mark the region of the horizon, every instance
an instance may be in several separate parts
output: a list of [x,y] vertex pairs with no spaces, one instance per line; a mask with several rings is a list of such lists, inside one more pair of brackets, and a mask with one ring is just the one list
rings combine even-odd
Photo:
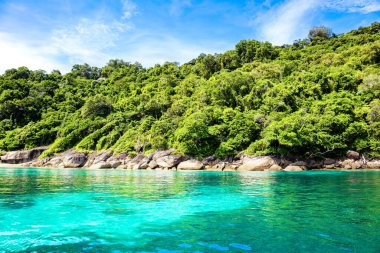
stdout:
[[282,0],[250,1],[181,0],[140,2],[131,0],[97,1],[85,0],[77,3],[72,0],[62,1],[18,1],[0,0],[0,52],[2,56],[0,62],[0,74],[9,69],[24,66],[32,70],[44,70],[48,72],[56,69],[64,73],[70,72],[72,65],[85,63],[95,67],[103,67],[112,59],[121,59],[127,62],[140,62],[145,68],[166,62],[177,62],[183,64],[197,57],[202,53],[209,54],[221,53],[233,49],[240,40],[251,39],[270,42],[275,45],[292,44],[296,39],[305,39],[310,28],[317,26],[325,26],[331,28],[334,33],[341,34],[378,21],[380,17],[380,2],[376,0],[346,1],[325,1],[321,4],[317,1]]

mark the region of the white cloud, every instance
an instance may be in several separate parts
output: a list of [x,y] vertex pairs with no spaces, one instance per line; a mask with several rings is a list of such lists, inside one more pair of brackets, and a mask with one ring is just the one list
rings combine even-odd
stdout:
[[264,40],[270,41],[272,44],[280,45],[293,42],[294,39],[304,34],[310,26],[309,25],[312,15],[312,11],[318,2],[315,0],[304,1],[300,0],[291,0],[283,4],[260,15],[255,19],[255,23],[259,28],[258,30]]
[[295,39],[304,38],[312,25],[317,12],[322,9],[328,9],[343,12],[355,12],[365,14],[373,12],[380,11],[380,2],[377,0],[328,0],[324,1],[312,0],[288,0],[281,4],[273,7],[268,10],[258,14],[252,23],[261,36],[261,39],[266,40],[277,45],[292,43]]
[[25,66],[33,70],[42,69],[48,71],[50,71],[54,69],[58,69],[62,71],[67,70],[64,65],[60,64],[59,61],[54,58],[53,49],[49,47],[37,46],[25,43],[26,42],[13,36],[7,33],[0,33],[0,53],[1,57],[0,64],[0,73],[2,73],[6,70],[12,68],[17,68],[21,66]]
[[169,10],[171,15],[177,16],[181,14],[182,14],[183,10],[184,9],[192,6],[192,1],[190,0],[172,0],[170,6],[170,10]]
[[51,39],[52,47],[56,50],[58,54],[62,54],[68,56],[70,64],[83,63],[85,62],[91,65],[97,65],[101,62],[105,63],[109,59],[109,55],[105,52],[110,48],[115,47],[120,35],[131,27],[127,25],[117,22],[115,22],[108,24],[98,21],[85,19],[81,19],[77,25],[73,27],[60,29],[54,31]]
[[136,14],[137,9],[137,5],[131,0],[121,0],[122,4],[123,12],[123,19],[129,19]]
[[355,12],[367,14],[368,13],[380,11],[380,2],[377,0],[329,0],[324,3],[320,4],[326,8],[333,9],[340,11],[351,12]]

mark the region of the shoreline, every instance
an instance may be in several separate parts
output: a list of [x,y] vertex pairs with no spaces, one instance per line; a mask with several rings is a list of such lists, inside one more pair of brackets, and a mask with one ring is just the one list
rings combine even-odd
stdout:
[[14,151],[7,152],[0,158],[0,167],[11,168],[23,167],[42,168],[55,168],[59,169],[74,168],[82,168],[86,170],[112,169],[129,170],[149,170],[172,171],[228,171],[232,172],[253,171],[264,171],[275,172],[282,171],[289,172],[319,170],[323,171],[332,170],[349,170],[380,169],[380,159],[375,159],[369,160],[357,152],[353,151],[347,152],[346,156],[335,158],[303,159],[299,157],[267,156],[257,156],[242,154],[237,155],[233,157],[218,158],[215,156],[211,156],[201,159],[194,158],[184,155],[179,154],[173,149],[157,151],[147,154],[139,154],[132,156],[125,152],[115,154],[108,150],[104,151],[83,152],[71,149],[59,154],[42,158],[39,158],[48,147],[41,147],[30,150]]
[[154,173],[162,172],[166,173],[185,172],[183,173],[190,172],[198,172],[202,173],[207,172],[214,173],[218,172],[229,173],[237,173],[241,174],[254,173],[285,173],[304,172],[308,173],[319,172],[331,172],[335,171],[348,172],[363,172],[376,171],[380,171],[380,168],[372,169],[354,169],[356,170],[339,168],[333,169],[328,169],[324,168],[307,170],[301,171],[271,171],[267,170],[255,171],[227,171],[219,170],[221,171],[213,170],[171,170],[157,169],[133,170],[117,168],[111,168],[103,169],[82,167],[74,168],[52,167],[40,167],[32,166],[30,167],[23,164],[14,164],[0,163],[0,169],[13,169],[11,168],[20,169],[35,169],[58,170],[70,170],[93,171],[113,171],[136,172],[156,172]]

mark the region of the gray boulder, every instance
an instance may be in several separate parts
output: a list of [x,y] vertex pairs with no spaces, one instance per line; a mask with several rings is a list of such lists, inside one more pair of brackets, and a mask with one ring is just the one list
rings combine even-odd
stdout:
[[151,159],[156,161],[158,159],[162,157],[168,156],[172,154],[175,150],[176,149],[171,149],[162,151],[157,151],[153,153],[152,152],[152,157]]
[[152,160],[151,160],[148,165],[148,168],[152,169],[156,169],[154,168],[158,167],[158,165],[156,161]]
[[306,170],[306,167],[304,166],[288,165],[283,171],[291,172],[302,171]]
[[193,159],[194,160],[190,160],[184,161],[179,163],[177,167],[178,170],[201,170],[203,167],[204,166],[203,163],[197,160]]
[[159,166],[163,168],[169,168],[177,166],[182,160],[184,158],[180,155],[169,155],[167,156],[161,157],[156,160],[156,161],[158,165]]
[[99,152],[93,152],[88,155],[88,157],[87,161],[84,166],[85,167],[90,167],[95,164],[102,162],[104,162],[111,157],[112,153],[109,151],[103,151]]
[[348,159],[359,160],[360,158],[360,154],[358,152],[354,151],[348,151],[346,155],[346,156]]
[[254,158],[247,157],[243,159],[243,164],[236,170],[241,171],[263,171],[270,168],[272,165],[276,164],[276,162],[272,157],[268,156],[263,156],[261,157],[252,157]]
[[74,153],[67,154],[63,156],[63,164],[64,168],[76,168],[81,167],[86,163],[87,159],[87,155],[86,153],[82,153],[72,152]]

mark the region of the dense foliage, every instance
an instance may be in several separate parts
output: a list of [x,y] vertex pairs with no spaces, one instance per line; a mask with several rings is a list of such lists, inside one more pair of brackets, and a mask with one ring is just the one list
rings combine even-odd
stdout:
[[133,64],[119,60],[111,60],[103,69],[86,65],[75,65],[69,73],[62,76],[58,70],[48,74],[43,71],[32,71],[24,67],[7,70],[0,78],[0,150],[13,150],[46,145],[51,145],[43,155],[50,155],[73,147],[79,150],[111,150],[116,153],[126,151],[130,153],[145,152],[174,147],[178,152],[199,157],[210,155],[227,156],[241,152],[253,154],[274,154],[312,156],[324,155],[339,155],[352,148],[369,156],[380,156],[380,22],[342,35],[332,35],[330,31],[320,28],[312,30],[307,40],[296,41],[293,45],[275,46],[253,40],[244,40],[238,43],[235,49],[216,55],[203,55],[185,64],[167,63],[144,69],[139,63]]

